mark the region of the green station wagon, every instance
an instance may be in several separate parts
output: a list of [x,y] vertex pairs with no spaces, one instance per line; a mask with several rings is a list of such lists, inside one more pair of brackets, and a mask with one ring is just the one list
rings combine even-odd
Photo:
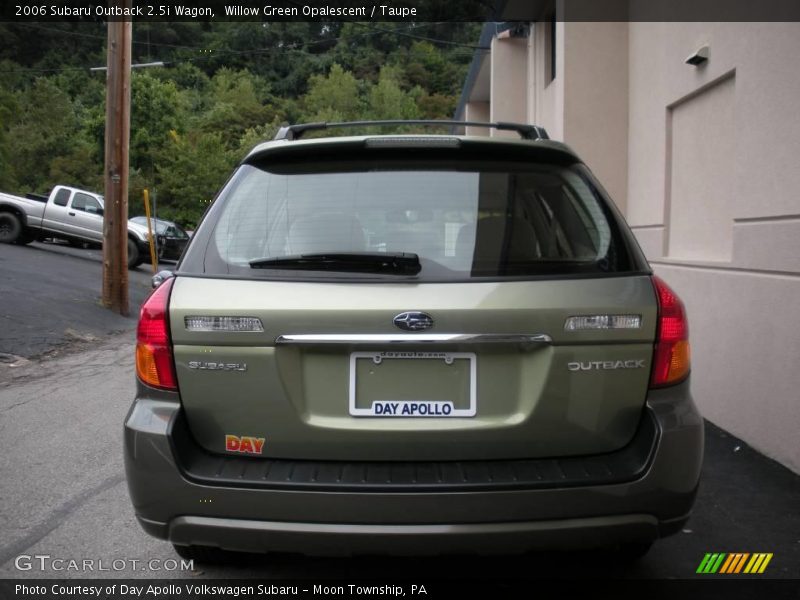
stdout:
[[[594,176],[569,147],[550,140],[540,127],[502,123],[469,124],[519,134],[519,138],[437,134],[386,134],[300,139],[306,132],[365,123],[316,124],[285,126],[272,141],[257,146],[238,167],[205,215],[172,277],[165,277],[142,307],[136,347],[137,394],[125,422],[125,457],[130,494],[139,522],[148,533],[173,543],[181,556],[210,560],[222,550],[339,555],[365,554],[512,553],[538,549],[612,546],[640,555],[657,539],[680,530],[693,506],[702,461],[703,424],[689,392],[688,325],[681,300],[651,270],[628,227]],[[432,122],[372,122],[368,126],[426,127]]]

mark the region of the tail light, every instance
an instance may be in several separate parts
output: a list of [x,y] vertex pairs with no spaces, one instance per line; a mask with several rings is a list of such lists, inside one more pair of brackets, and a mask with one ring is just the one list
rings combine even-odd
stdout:
[[674,291],[662,280],[654,275],[653,281],[658,303],[658,319],[651,382],[651,387],[660,387],[678,383],[688,376],[690,369],[690,347],[688,339],[688,323],[683,303]]
[[168,305],[171,288],[174,282],[174,278],[169,278],[153,291],[142,306],[137,329],[136,368],[138,378],[144,383],[153,387],[166,390],[177,391],[177,381],[175,373],[173,355],[170,341],[168,317]]

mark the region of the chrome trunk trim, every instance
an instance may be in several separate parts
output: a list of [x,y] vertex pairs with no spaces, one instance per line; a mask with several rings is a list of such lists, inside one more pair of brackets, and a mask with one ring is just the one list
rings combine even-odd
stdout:
[[286,334],[278,336],[275,340],[275,345],[330,344],[401,344],[440,343],[444,344],[465,343],[552,343],[552,338],[548,335],[539,333],[535,334],[498,334],[476,333],[388,333],[386,334]]

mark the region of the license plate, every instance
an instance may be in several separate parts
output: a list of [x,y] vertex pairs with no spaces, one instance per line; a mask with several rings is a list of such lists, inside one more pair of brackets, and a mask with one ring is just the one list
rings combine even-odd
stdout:
[[476,413],[476,357],[474,353],[456,352],[419,352],[387,351],[383,352],[355,352],[350,354],[349,411],[351,416],[367,417],[434,418],[474,417]]

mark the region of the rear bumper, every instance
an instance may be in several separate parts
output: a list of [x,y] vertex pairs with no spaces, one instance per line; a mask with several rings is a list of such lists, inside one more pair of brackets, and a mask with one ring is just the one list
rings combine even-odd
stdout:
[[[341,555],[384,554],[415,556],[473,552],[487,554],[519,553],[535,549],[569,549],[581,546],[602,546],[611,540],[622,541],[650,540],[659,536],[657,519],[649,515],[624,515],[616,516],[529,522],[420,525],[315,524],[199,517],[179,517],[171,521],[167,529],[168,537],[173,543],[184,545],[208,545],[252,552],[274,551],[318,554],[330,556]],[[140,521],[147,531],[150,524]]]
[[[653,442],[645,464],[630,464],[631,476],[627,481],[594,479],[513,486],[443,486],[338,486],[282,485],[258,484],[244,468],[238,477],[226,477],[218,481],[199,479],[187,469],[186,439],[180,436],[181,408],[175,400],[139,397],[135,402],[125,424],[125,459],[130,493],[138,519],[148,533],[177,544],[216,546],[232,550],[301,552],[307,554],[353,554],[357,553],[432,554],[451,552],[518,552],[532,549],[589,547],[628,542],[646,542],[678,531],[689,516],[696,492],[703,454],[703,424],[685,384],[649,393],[647,411],[652,423]],[[219,458],[220,470],[226,460]]]

